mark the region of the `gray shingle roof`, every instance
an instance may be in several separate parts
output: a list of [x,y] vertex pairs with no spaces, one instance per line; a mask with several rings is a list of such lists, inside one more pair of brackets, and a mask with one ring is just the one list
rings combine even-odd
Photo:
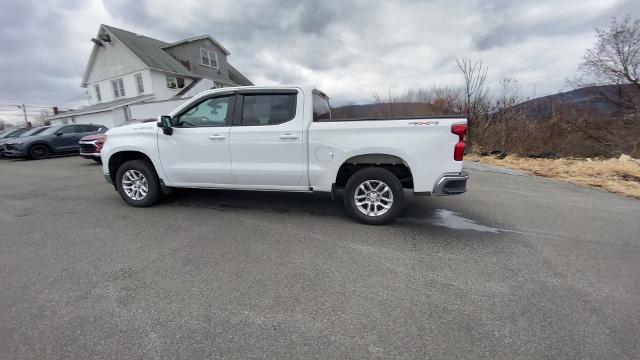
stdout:
[[131,32],[106,25],[101,25],[108,31],[119,40],[139,58],[144,63],[151,68],[159,70],[192,77],[200,77],[190,71],[177,60],[162,49],[163,46],[169,45],[169,43],[142,35]]
[[255,85],[247,78],[234,67],[229,63],[227,63],[229,72],[229,79],[239,85],[246,86],[248,86]]
[[230,55],[230,52],[215,39],[210,35],[200,35],[202,36],[198,36],[181,40],[163,46],[163,49],[165,49],[183,44],[203,39],[208,39],[222,49],[226,55]]
[[81,114],[92,113],[110,110],[122,106],[137,103],[150,98],[154,95],[142,95],[140,96],[116,100],[108,102],[91,105],[75,110],[67,111],[51,117],[45,118],[48,120],[67,117]]

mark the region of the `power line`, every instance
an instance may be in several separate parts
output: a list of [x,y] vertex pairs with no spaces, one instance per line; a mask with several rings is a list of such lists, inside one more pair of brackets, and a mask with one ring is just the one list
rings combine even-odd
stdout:
[[[8,110],[0,109],[0,112],[11,113],[15,112],[16,113],[22,114],[24,112],[21,110]],[[37,114],[44,112],[44,113],[53,112],[52,110],[46,111],[48,110],[40,110],[42,111],[36,110],[27,110],[27,113],[39,113]]]
[[[37,108],[51,108],[55,105],[35,105],[25,104],[26,107]],[[22,104],[0,104],[0,107],[17,107],[22,106]]]
[[[45,111],[49,110],[49,111],[53,110],[53,107],[46,107],[38,108],[26,106],[27,110],[41,111]],[[8,107],[4,107],[0,106],[0,111],[18,111],[18,109],[16,106],[16,110],[12,109]],[[59,108],[59,110],[69,110],[69,108]]]
[[65,104],[86,95],[87,93],[86,91],[82,93],[75,96],[70,99],[58,104],[59,105]]

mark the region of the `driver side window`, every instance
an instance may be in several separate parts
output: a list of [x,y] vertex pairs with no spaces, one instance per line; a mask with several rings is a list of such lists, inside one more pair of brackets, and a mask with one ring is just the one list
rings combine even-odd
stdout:
[[230,96],[224,96],[226,97],[209,98],[198,103],[174,119],[174,126],[179,127],[213,127],[227,126],[230,124],[230,120],[228,112],[229,108]]

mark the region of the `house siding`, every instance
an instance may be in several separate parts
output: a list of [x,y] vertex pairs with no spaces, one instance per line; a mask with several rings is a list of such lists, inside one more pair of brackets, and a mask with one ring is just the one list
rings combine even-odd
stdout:
[[[154,100],[165,100],[170,99],[177,95],[182,89],[171,89],[166,86],[166,76],[171,74],[154,70],[150,70],[150,79],[152,86],[154,90]],[[193,80],[193,79],[183,77],[185,81],[185,87],[189,85]]]
[[[104,111],[96,113],[89,114],[85,114],[73,116],[51,120],[51,125],[60,125],[76,123],[79,124],[90,124],[103,125],[109,128],[112,128],[119,124],[114,117],[112,111]],[[122,112],[123,111],[120,107],[119,111]]]
[[[154,94],[153,88],[154,88],[150,72],[147,68],[142,70],[138,70],[130,73],[117,75],[100,81],[90,82],[87,85],[88,91],[90,95],[90,105],[98,103],[94,85],[100,85],[101,100],[100,103],[103,103],[125,98],[129,98],[136,97],[140,95],[147,95]],[[111,81],[119,78],[123,78],[125,93],[124,97],[115,98]],[[135,78],[135,74],[142,74],[144,93],[139,95]]]
[[[227,56],[223,50],[208,39],[202,39],[164,49],[175,58],[181,61],[189,63],[192,72],[199,75],[213,80],[230,81],[227,63]],[[207,66],[201,64],[200,57],[200,48],[203,48],[217,52],[218,62],[218,69]]]
[[116,77],[139,70],[145,69],[146,65],[136,57],[120,42],[113,36],[111,44],[105,43],[105,47],[96,47],[97,51],[87,79],[88,84]]

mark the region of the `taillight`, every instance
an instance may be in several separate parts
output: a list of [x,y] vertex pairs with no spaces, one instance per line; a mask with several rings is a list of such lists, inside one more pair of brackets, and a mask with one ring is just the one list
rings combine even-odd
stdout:
[[467,124],[458,124],[456,125],[452,125],[451,132],[459,137],[459,141],[455,144],[454,151],[454,161],[462,161],[464,156],[466,136],[467,128]]

